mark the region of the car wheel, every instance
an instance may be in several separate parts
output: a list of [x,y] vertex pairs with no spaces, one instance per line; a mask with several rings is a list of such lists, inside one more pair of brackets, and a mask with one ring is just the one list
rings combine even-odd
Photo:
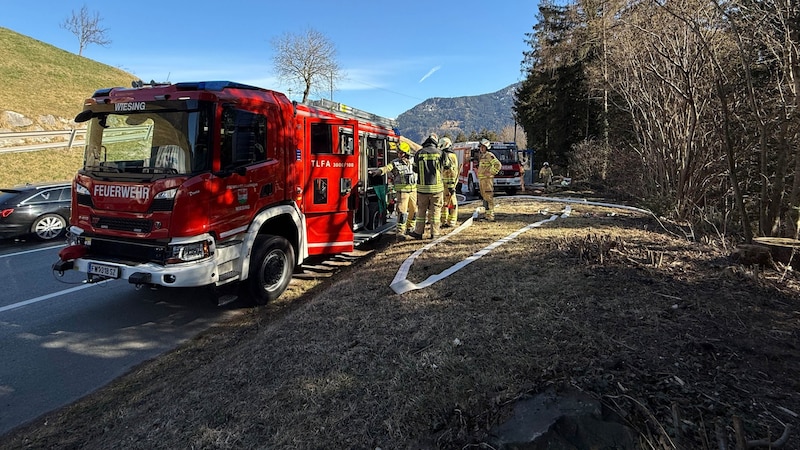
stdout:
[[255,241],[250,264],[250,269],[247,284],[254,303],[258,305],[263,305],[279,297],[284,291],[291,280],[295,265],[295,254],[292,245],[284,238],[280,236],[259,236]]
[[57,214],[46,214],[36,219],[31,227],[31,232],[39,239],[44,241],[56,238],[64,232],[67,224],[66,220],[61,216]]

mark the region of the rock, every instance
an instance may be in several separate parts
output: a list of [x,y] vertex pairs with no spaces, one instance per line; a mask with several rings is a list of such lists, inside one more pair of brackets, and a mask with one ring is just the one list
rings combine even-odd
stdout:
[[19,113],[11,111],[5,111],[0,114],[0,122],[4,122],[8,126],[14,128],[25,127],[34,124],[32,120]]
[[515,405],[513,416],[506,422],[490,431],[490,442],[494,449],[517,450],[573,450],[595,448],[636,449],[635,432],[620,423],[606,420],[603,416],[601,402],[581,392],[573,392],[557,393],[551,389],[532,398],[520,401]]
[[46,128],[51,129],[55,128],[58,124],[56,119],[53,115],[47,114],[49,115],[42,115],[38,116],[38,122]]

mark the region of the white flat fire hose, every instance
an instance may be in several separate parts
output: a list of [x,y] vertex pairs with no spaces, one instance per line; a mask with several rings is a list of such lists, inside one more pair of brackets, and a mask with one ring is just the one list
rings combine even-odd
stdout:
[[[541,226],[543,224],[557,219],[560,215],[553,215],[549,218],[538,222],[533,223],[499,240],[494,242],[475,253],[469,257],[457,263],[438,274],[432,275],[422,282],[418,284],[413,283],[407,279],[408,273],[416,258],[421,254],[428,249],[471,226],[478,215],[477,209],[470,218],[457,228],[450,233],[440,237],[424,246],[416,251],[404,261],[390,285],[394,292],[401,294],[413,290],[422,289],[429,286],[442,279],[447,277],[492,251],[496,248],[516,238],[521,234],[533,228]],[[568,217],[571,211],[571,207],[568,204],[560,217]]]
[[564,203],[568,203],[561,215],[556,214],[547,219],[533,223],[483,248],[466,259],[459,262],[438,274],[432,275],[417,285],[407,279],[408,273],[416,258],[425,251],[459,233],[472,225],[474,220],[478,218],[478,208],[472,216],[461,225],[450,233],[442,236],[417,250],[402,263],[390,286],[395,293],[400,294],[413,290],[423,289],[456,272],[485,255],[496,248],[516,238],[521,234],[533,228],[539,227],[544,224],[555,220],[560,217],[565,218],[569,216],[571,212],[570,203],[575,203],[595,206],[599,206],[629,210],[646,214],[653,215],[650,211],[629,206],[587,201],[583,199],[559,198],[532,196],[518,196],[527,199]]

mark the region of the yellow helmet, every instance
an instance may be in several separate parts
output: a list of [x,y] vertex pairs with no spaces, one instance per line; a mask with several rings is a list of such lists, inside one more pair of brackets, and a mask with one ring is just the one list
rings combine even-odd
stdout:
[[406,142],[400,142],[398,146],[398,150],[403,153],[410,154],[411,150],[410,145]]

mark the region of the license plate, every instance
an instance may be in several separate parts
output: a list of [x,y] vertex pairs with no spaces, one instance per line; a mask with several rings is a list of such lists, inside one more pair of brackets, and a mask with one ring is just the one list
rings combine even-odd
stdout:
[[119,278],[119,267],[112,266],[92,263],[90,263],[88,273],[98,275],[105,277],[112,278]]

